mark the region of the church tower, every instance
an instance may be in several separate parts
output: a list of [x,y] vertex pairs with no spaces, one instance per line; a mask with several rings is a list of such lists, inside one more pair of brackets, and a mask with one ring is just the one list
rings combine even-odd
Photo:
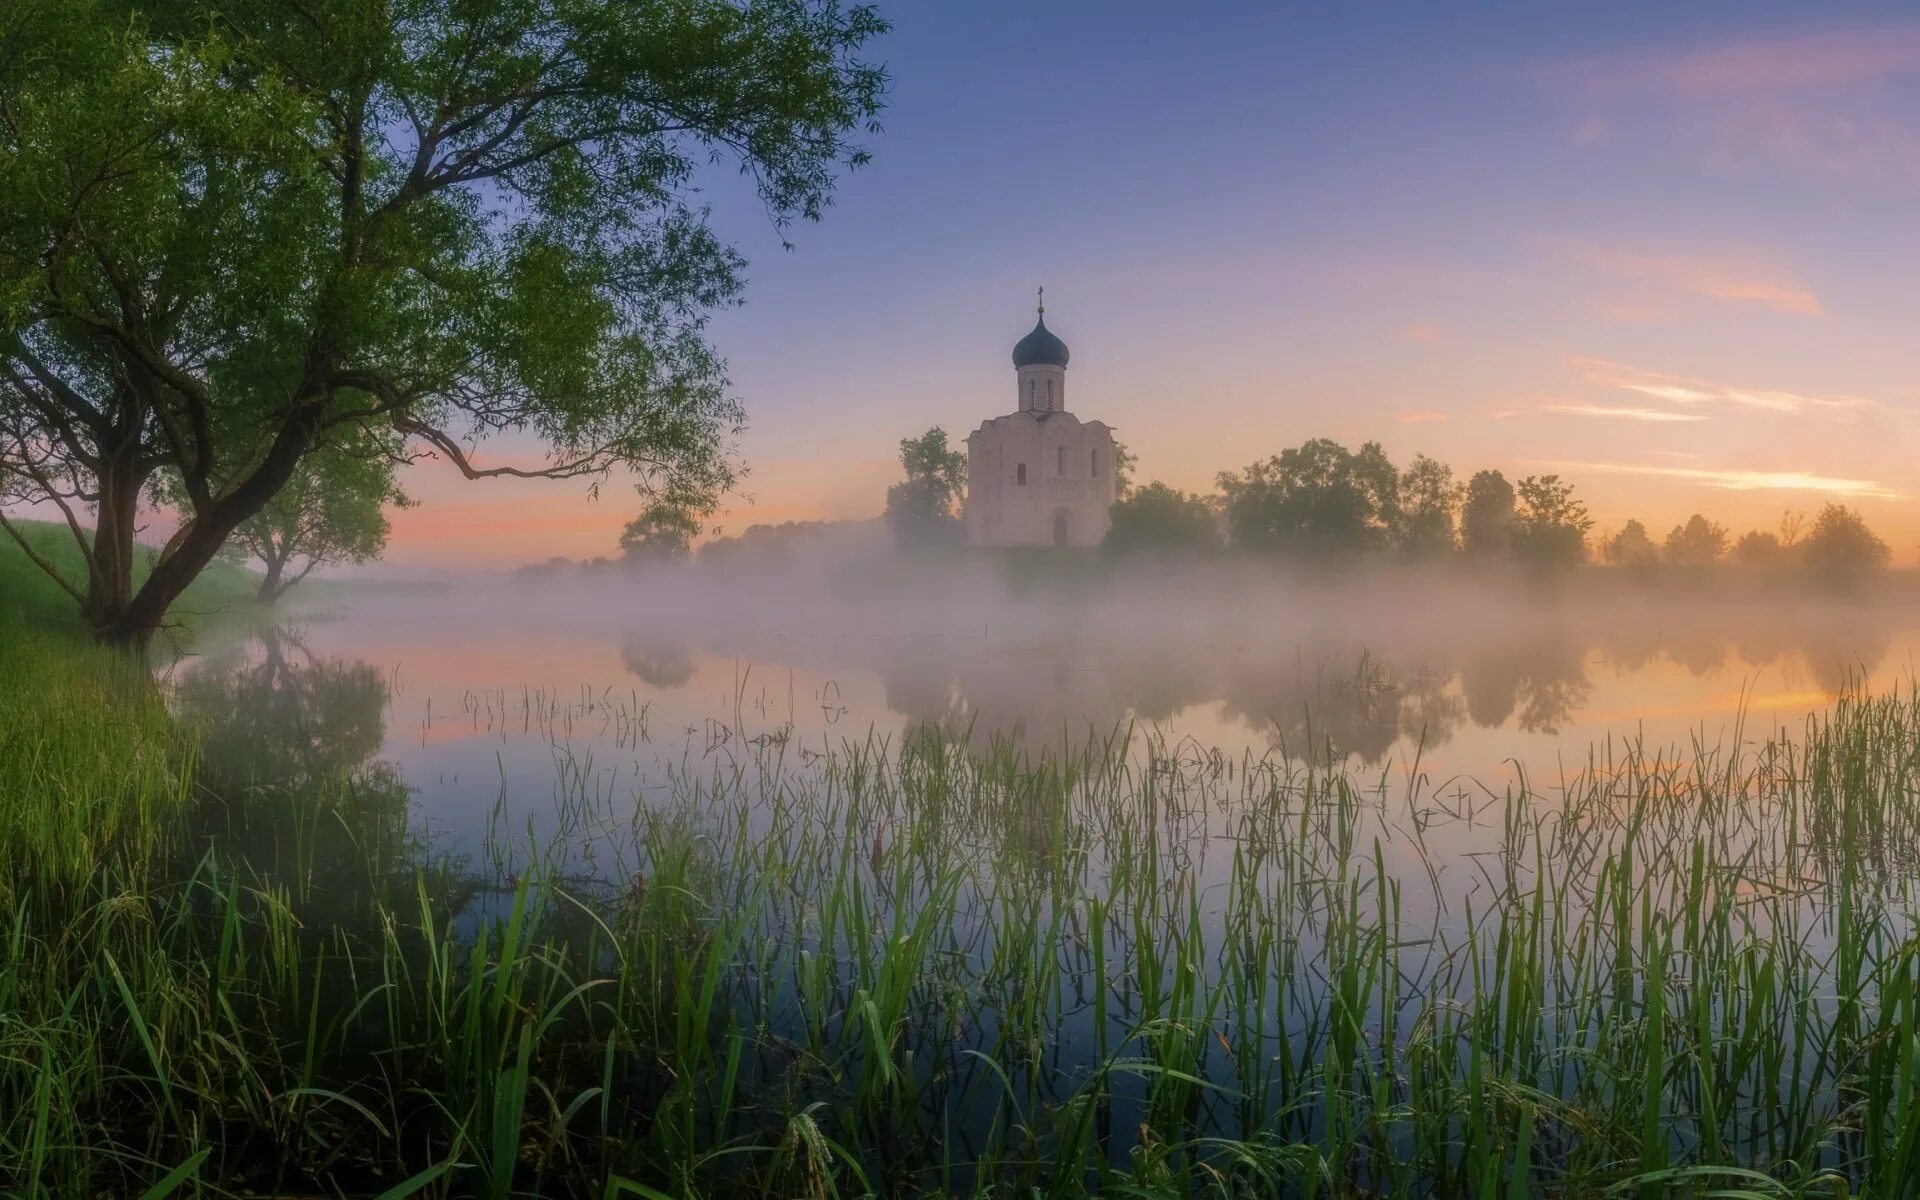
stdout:
[[1035,327],[1016,343],[1012,356],[1017,388],[1015,411],[983,422],[968,438],[967,540],[970,545],[1002,547],[1026,546],[1093,547],[1104,539],[1109,523],[1108,510],[1115,497],[1115,445],[1111,429],[1100,421],[1083,422],[1066,408],[1066,370],[1070,356],[1065,342],[1045,325],[1044,292],[1041,288]]

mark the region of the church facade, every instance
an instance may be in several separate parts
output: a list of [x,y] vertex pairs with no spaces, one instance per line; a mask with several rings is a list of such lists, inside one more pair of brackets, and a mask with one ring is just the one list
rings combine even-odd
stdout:
[[967,439],[968,475],[965,520],[968,545],[988,547],[1095,547],[1105,538],[1115,494],[1115,444],[1111,428],[1099,421],[1082,421],[1066,407],[1066,370],[1069,354],[1065,342],[1045,327],[1043,295],[1036,326],[1014,346],[1013,357],[1018,392],[1015,411],[983,422]]

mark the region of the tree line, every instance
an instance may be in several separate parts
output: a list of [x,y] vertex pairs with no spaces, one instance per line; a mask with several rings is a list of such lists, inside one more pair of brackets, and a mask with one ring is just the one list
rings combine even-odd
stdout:
[[[1507,562],[1556,571],[1598,561],[1638,571],[1699,570],[1727,564],[1764,571],[1797,568],[1836,579],[1887,567],[1891,550],[1856,510],[1831,502],[1812,516],[1788,512],[1777,531],[1750,530],[1734,538],[1725,527],[1695,513],[1657,542],[1637,518],[1603,538],[1573,484],[1557,474],[1528,475],[1512,482],[1498,469],[1480,469],[1462,482],[1450,466],[1423,454],[1398,468],[1375,441],[1352,450],[1331,439],[1317,438],[1216,478],[1217,492],[1191,494],[1155,480],[1137,488],[1123,471],[1104,549],[1115,554],[1241,552],[1315,563],[1364,558],[1428,562],[1454,557]],[[885,518],[898,546],[954,545],[962,539],[966,471],[965,454],[950,447],[943,429],[901,441],[902,481],[889,488]]]

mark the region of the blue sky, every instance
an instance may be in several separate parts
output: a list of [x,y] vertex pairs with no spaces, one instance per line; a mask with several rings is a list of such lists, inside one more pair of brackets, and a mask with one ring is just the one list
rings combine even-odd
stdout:
[[[1636,515],[1659,531],[1698,509],[1743,529],[1836,498],[1861,506],[1904,550],[1920,537],[1906,452],[1915,431],[1920,173],[1920,14],[1890,6],[1794,5],[1321,5],[999,3],[885,4],[896,28],[878,47],[895,80],[872,166],[847,177],[824,223],[792,229],[790,252],[743,189],[723,179],[708,194],[717,228],[751,259],[746,304],[711,327],[750,414],[750,484],[723,523],[877,514],[898,440],[938,423],[956,436],[1013,404],[1008,348],[1031,323],[1033,287],[1047,285],[1049,324],[1073,346],[1071,407],[1115,425],[1148,476],[1205,489],[1215,474],[1314,436],[1380,440],[1398,461],[1426,451],[1466,472],[1484,466],[1573,477],[1605,525]],[[527,538],[577,554],[609,549],[629,506],[618,488],[586,507],[574,491],[511,495],[425,479],[412,487],[441,512],[403,515],[394,555],[520,554]]]

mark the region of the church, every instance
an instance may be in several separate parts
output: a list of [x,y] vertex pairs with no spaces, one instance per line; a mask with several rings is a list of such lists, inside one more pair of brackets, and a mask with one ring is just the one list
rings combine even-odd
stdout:
[[1012,349],[1017,389],[1016,411],[984,421],[968,438],[966,537],[968,545],[988,547],[1095,547],[1104,539],[1109,525],[1109,508],[1115,498],[1115,444],[1111,428],[1099,421],[1082,421],[1068,409],[1066,391],[1067,344],[1045,326],[1042,288],[1036,325]]

